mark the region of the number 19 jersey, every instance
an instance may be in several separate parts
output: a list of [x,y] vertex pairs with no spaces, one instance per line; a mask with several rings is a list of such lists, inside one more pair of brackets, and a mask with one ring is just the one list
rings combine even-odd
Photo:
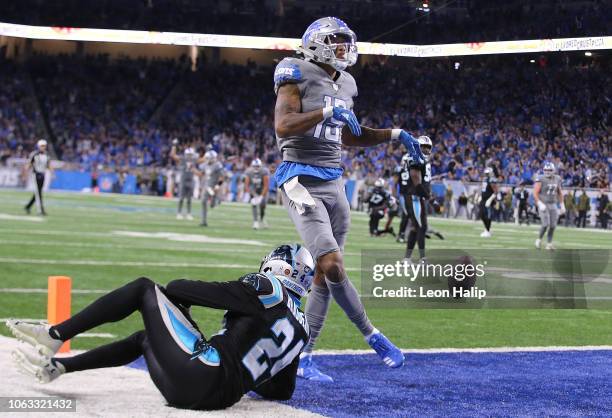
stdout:
[[[301,112],[305,113],[328,106],[334,106],[351,110],[354,104],[353,100],[358,94],[356,83],[353,77],[345,71],[337,71],[335,80],[321,67],[315,63],[298,58],[290,57],[284,59],[277,65],[274,75],[274,88],[275,94],[283,84],[296,84],[299,90],[301,99]],[[283,161],[287,161],[323,167],[339,168],[341,161],[341,134],[344,123],[330,117],[310,129],[302,135],[290,136],[283,138],[277,136],[277,144],[283,155]]]

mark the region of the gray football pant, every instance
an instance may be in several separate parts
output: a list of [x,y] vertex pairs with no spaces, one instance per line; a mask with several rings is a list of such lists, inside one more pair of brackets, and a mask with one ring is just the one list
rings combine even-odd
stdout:
[[206,188],[205,187],[202,191],[202,203],[201,218],[202,216],[201,222],[207,222],[207,218],[208,208],[209,199],[213,199],[216,197],[213,195],[211,196],[208,192]]
[[[315,260],[324,255],[335,251],[343,251],[344,245],[350,222],[350,207],[345,192],[342,178],[330,181],[325,181],[311,177],[300,177],[299,181],[306,188],[316,204],[315,208],[308,207],[303,214],[298,213],[297,209],[281,187],[284,205],[306,247],[311,253]],[[310,352],[314,346],[323,326],[328,310],[331,295],[364,336],[371,334],[374,329],[366,314],[365,309],[353,284],[345,274],[337,284],[326,279],[327,287],[314,286],[306,307],[306,317],[310,327],[311,334],[309,343],[304,352]]]

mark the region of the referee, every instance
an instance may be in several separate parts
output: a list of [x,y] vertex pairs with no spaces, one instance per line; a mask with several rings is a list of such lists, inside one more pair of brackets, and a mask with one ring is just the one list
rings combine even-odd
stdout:
[[28,204],[25,206],[25,210],[28,214],[31,212],[31,208],[35,202],[37,203],[38,211],[42,216],[46,216],[46,213],[44,209],[42,198],[42,192],[45,180],[45,173],[50,167],[49,163],[50,161],[47,152],[47,140],[42,139],[37,142],[37,149],[30,154],[26,167],[26,171],[31,170],[36,182],[36,186],[32,197]]

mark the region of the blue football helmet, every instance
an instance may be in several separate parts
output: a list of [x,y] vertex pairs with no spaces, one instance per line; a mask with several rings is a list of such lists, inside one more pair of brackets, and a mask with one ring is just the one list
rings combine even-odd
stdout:
[[298,244],[287,245],[287,244],[278,247],[268,254],[262,261],[260,268],[260,272],[266,274],[272,274],[289,290],[301,297],[305,296],[310,290],[314,277],[314,261],[309,251],[304,247]]
[[[333,17],[325,17],[317,20],[310,25],[306,30],[303,36],[301,45],[298,49],[307,59],[318,62],[330,65],[337,70],[343,70],[355,64],[358,56],[355,33],[340,19]],[[339,48],[343,48],[344,55],[339,57],[338,55]]]

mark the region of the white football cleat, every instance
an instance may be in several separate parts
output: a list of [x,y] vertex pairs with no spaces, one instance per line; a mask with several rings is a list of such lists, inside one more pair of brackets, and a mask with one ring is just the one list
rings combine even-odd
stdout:
[[490,238],[491,237],[491,233],[492,232],[484,230],[486,231],[483,231],[480,235],[480,237],[486,238]]
[[554,250],[556,249],[552,242],[546,244],[546,250]]
[[178,213],[177,212],[176,219],[179,220],[183,220],[184,218],[182,214]]
[[267,222],[268,221],[264,219],[264,220],[261,221],[261,226],[265,229],[267,229],[269,226]]
[[64,342],[62,340],[52,338],[49,334],[50,325],[38,323],[30,323],[14,319],[10,319],[5,322],[10,331],[18,340],[29,344],[34,347],[37,352],[41,355],[49,358],[56,354]]
[[48,383],[56,379],[61,375],[65,373],[65,367],[60,363],[51,359],[42,356],[36,353],[33,353],[26,350],[18,349],[12,352],[13,358],[20,370],[26,374],[33,376],[37,379],[39,383]]
[[259,221],[254,221],[253,224],[252,228],[256,230],[260,229],[260,225]]
[[186,217],[187,220],[194,220],[193,216],[191,214],[187,214]]
[[541,240],[539,237],[535,242],[535,246],[537,249],[541,249]]

